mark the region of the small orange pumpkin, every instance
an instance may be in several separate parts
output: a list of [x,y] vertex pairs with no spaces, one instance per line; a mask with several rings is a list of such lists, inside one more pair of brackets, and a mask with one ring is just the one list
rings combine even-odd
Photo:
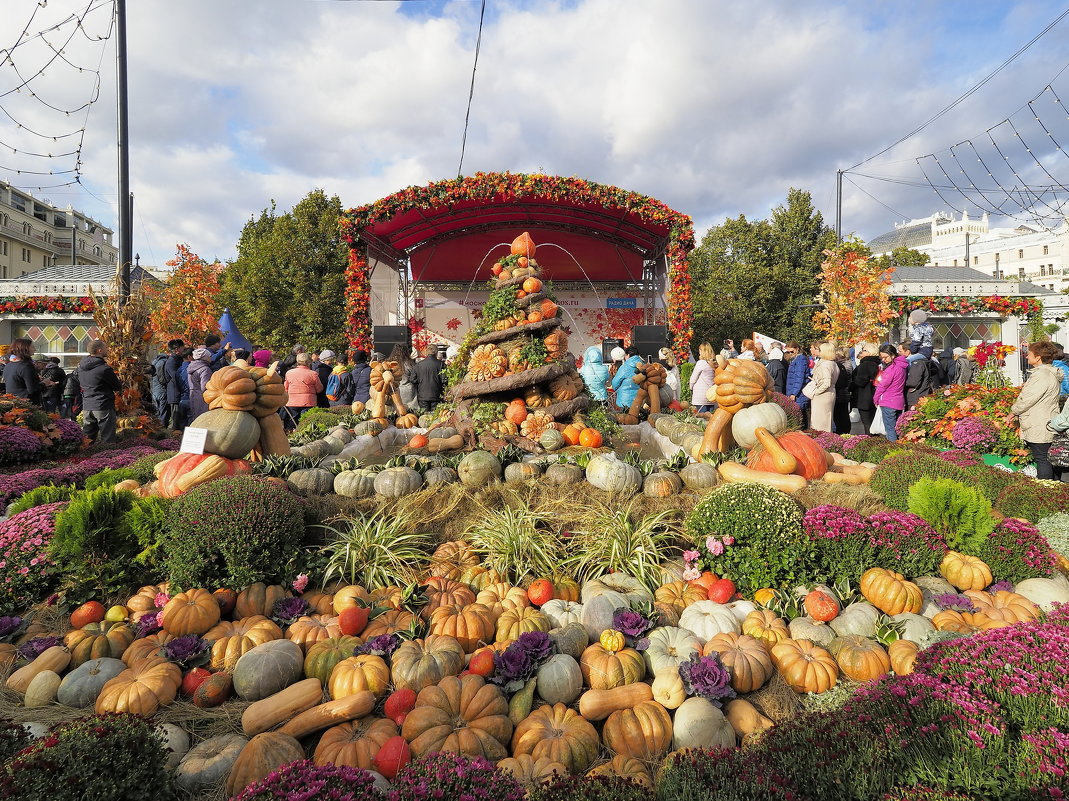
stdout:
[[426,447],[429,443],[429,440],[427,436],[423,434],[415,434],[409,441],[409,447],[415,449]]
[[603,445],[603,435],[596,429],[588,427],[580,431],[579,444],[585,447],[598,448]]
[[541,291],[543,287],[543,283],[540,279],[533,277],[528,277],[523,283],[523,290],[530,295]]

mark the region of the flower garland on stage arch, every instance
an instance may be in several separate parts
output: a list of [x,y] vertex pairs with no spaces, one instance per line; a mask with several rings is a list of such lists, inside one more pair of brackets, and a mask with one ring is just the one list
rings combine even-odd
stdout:
[[993,295],[979,297],[957,296],[903,296],[891,298],[891,307],[899,316],[906,315],[912,310],[919,309],[932,313],[974,314],[979,313],[992,313],[1004,317],[1013,315],[1022,317],[1042,311],[1043,305],[1039,299],[1028,297],[1008,297]]
[[694,246],[693,223],[689,217],[650,197],[575,177],[570,178],[535,174],[482,173],[405,189],[367,205],[347,211],[341,221],[341,233],[350,248],[350,259],[346,274],[346,316],[351,347],[369,351],[372,342],[370,316],[370,279],[365,245],[360,233],[369,226],[410,210],[445,205],[465,200],[501,197],[559,200],[565,199],[625,210],[646,222],[666,226],[670,234],[666,252],[669,279],[667,323],[674,353],[682,360],[687,359],[693,333],[691,284],[688,255]]

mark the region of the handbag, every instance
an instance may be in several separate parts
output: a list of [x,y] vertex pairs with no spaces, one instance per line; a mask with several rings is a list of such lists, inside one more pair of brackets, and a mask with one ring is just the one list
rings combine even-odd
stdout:
[[816,392],[816,386],[814,381],[810,380],[802,389],[802,394],[811,400]]
[[1055,433],[1048,452],[1048,461],[1052,466],[1064,468],[1069,467],[1069,431]]
[[873,435],[885,435],[886,431],[881,407],[877,407],[875,415],[869,429],[869,433]]

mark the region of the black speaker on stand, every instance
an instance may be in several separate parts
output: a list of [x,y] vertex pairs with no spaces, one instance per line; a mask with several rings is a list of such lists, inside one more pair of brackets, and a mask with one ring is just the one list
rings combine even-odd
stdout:
[[395,346],[399,344],[406,348],[410,348],[410,332],[408,326],[374,326],[373,333],[374,351],[380,352],[384,357],[388,357]]
[[656,360],[660,349],[666,347],[668,343],[667,326],[652,325],[654,326],[634,326],[632,330],[632,345],[637,351],[639,356],[643,361],[648,363]]

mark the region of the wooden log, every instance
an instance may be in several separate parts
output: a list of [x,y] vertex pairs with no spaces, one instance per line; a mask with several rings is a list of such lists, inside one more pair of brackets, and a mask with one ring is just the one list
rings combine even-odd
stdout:
[[520,298],[515,301],[516,308],[527,308],[533,304],[537,304],[547,297],[545,292],[538,292],[537,293],[527,294],[524,298]]
[[525,275],[518,277],[513,277],[503,281],[499,280],[496,282],[494,289],[499,289],[507,287],[523,285],[522,284],[525,280],[532,277],[539,278],[541,274],[540,271],[536,271],[536,273],[532,275]]
[[582,394],[571,400],[558,402],[546,407],[536,410],[552,415],[555,421],[561,421],[567,418],[571,418],[577,413],[585,410],[589,407],[590,397],[584,394]]
[[487,381],[469,381],[458,384],[450,391],[453,398],[459,400],[501,393],[513,393],[539,383],[549,381],[563,374],[567,366],[559,361],[537,368],[503,376]]
[[560,318],[551,319],[512,327],[499,331],[493,331],[481,336],[475,341],[475,345],[492,344],[505,341],[521,335],[542,335],[560,326],[562,322]]

